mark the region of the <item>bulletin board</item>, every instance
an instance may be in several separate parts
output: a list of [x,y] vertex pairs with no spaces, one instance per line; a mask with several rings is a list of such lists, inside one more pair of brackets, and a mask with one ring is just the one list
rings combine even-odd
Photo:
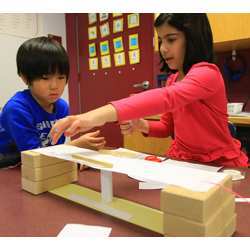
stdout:
[[[153,87],[153,73],[154,54],[153,41],[154,31],[153,27],[154,17],[153,13],[86,13],[82,14],[77,14],[78,40],[78,52],[80,87],[80,109],[82,113],[106,104],[113,100],[123,98],[135,93],[142,91],[142,89],[137,89],[133,87],[134,84],[142,82],[146,80],[152,83],[151,87]],[[108,136],[108,146],[122,146],[122,137],[118,126],[110,124],[105,127],[112,126],[106,129]]]

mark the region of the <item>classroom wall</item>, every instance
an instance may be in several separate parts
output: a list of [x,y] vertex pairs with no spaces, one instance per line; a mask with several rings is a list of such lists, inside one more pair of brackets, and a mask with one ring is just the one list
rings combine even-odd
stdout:
[[227,58],[231,57],[232,51],[225,52],[221,52],[216,54],[216,62],[220,69],[222,73],[225,83],[227,93],[228,101],[231,102],[243,102],[245,103],[244,107],[244,111],[249,112],[250,112],[250,49],[246,49],[242,50],[237,50],[237,55],[241,56],[246,63],[246,71],[244,75],[238,80],[233,81],[229,79],[225,73],[224,69],[224,65]]
[[[26,88],[26,86],[17,75],[16,64],[16,53],[18,48],[27,38],[9,35],[0,33],[0,107],[2,107],[6,102],[14,93],[18,91]],[[44,14],[38,14],[38,32],[37,36],[46,36],[49,34],[57,35],[62,37],[62,44],[66,49],[66,35],[65,18],[65,14],[61,13],[48,13]],[[68,102],[68,87],[66,86],[63,97]]]

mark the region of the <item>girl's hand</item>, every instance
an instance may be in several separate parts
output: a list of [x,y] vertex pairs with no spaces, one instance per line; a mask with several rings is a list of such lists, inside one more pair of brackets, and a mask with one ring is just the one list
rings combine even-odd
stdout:
[[79,115],[75,115],[64,117],[66,118],[61,119],[54,124],[50,132],[50,135],[52,139],[52,144],[56,144],[59,139],[62,135],[64,133],[66,137],[69,136],[73,136],[80,133],[80,132],[84,132],[89,130],[95,127],[104,125],[107,122],[112,122],[117,120],[117,114],[115,108],[110,104],[103,106],[94,110]]
[[122,133],[124,135],[130,134],[136,131],[137,131],[148,134],[147,133],[149,132],[148,122],[146,120],[142,119],[135,119],[137,120],[132,120],[120,123],[121,134]]
[[93,132],[87,133],[72,141],[71,141],[70,145],[73,145],[79,147],[91,149],[96,150],[102,149],[104,146],[106,142],[104,137],[99,137],[100,131],[101,130],[98,130]]

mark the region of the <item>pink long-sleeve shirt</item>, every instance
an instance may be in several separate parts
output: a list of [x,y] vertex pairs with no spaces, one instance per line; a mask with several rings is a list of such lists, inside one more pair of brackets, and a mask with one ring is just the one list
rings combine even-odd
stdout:
[[154,89],[126,98],[111,103],[115,108],[117,112],[119,121],[124,121],[162,113],[160,121],[149,121],[149,136],[160,137],[165,137],[174,134],[174,139],[166,154],[169,158],[230,167],[241,167],[248,166],[248,158],[240,149],[241,145],[239,141],[233,138],[230,133],[228,126],[227,103],[224,81],[219,69],[216,65],[204,62],[194,64],[184,78],[180,81],[176,81],[178,74],[174,74],[169,77],[165,88]]

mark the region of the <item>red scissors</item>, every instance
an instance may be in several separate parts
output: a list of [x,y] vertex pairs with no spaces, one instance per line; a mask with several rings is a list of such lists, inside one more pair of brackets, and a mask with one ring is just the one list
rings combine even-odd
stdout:
[[158,157],[154,155],[150,155],[148,156],[147,156],[143,159],[146,160],[156,162],[162,162],[162,160]]

